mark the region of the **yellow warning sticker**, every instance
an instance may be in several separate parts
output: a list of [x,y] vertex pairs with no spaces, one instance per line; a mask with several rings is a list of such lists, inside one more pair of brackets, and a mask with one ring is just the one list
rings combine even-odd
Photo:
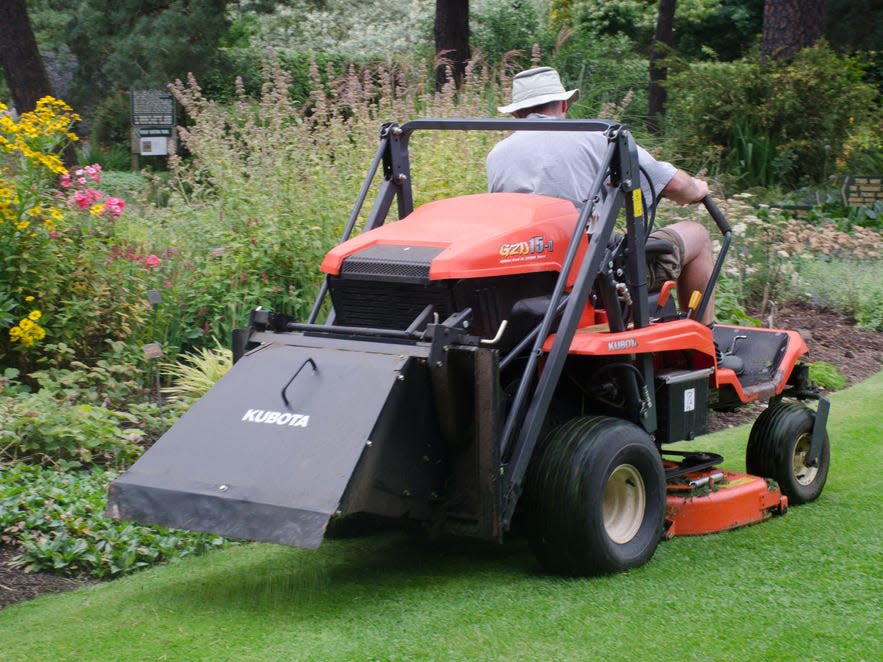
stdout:
[[633,199],[634,213],[636,217],[643,215],[642,202],[642,192],[640,188],[636,188],[633,192]]

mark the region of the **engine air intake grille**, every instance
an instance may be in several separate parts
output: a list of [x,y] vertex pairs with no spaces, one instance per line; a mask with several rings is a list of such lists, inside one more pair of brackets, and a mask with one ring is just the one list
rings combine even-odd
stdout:
[[409,282],[428,282],[430,267],[433,259],[445,249],[441,247],[405,246],[397,245],[377,245],[365,249],[346,258],[341,267],[340,275],[344,277],[386,281]]

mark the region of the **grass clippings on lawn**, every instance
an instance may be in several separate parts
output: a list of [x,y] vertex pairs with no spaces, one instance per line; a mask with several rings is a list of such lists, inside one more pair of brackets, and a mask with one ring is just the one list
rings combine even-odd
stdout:
[[[70,659],[87,660],[555,660],[883,660],[883,501],[883,479],[874,462],[883,441],[879,404],[883,399],[883,372],[867,381],[834,395],[830,425],[832,464],[828,485],[818,501],[763,524],[721,534],[663,542],[648,565],[628,573],[593,579],[565,579],[542,574],[523,540],[511,540],[501,547],[453,537],[434,542],[396,531],[362,539],[328,540],[315,552],[253,543],[61,595],[48,596],[0,610],[0,649],[4,662]],[[728,455],[727,466],[740,470],[748,427],[742,426],[702,439],[705,448]]]

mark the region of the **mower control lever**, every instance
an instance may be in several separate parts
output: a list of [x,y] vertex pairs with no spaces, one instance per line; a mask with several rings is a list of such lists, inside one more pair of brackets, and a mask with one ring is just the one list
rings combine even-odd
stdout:
[[726,235],[732,231],[728,223],[728,222],[709,195],[702,199],[703,204],[718,227],[722,234]]

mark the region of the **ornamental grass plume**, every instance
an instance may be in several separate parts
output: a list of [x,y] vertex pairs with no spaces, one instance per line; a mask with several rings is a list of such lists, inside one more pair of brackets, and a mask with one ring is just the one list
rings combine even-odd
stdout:
[[[437,92],[431,62],[415,65],[390,61],[381,65],[319,68],[314,62],[310,69],[312,91],[304,102],[295,101],[290,93],[291,75],[272,57],[263,66],[264,83],[259,98],[248,97],[241,79],[236,83],[237,94],[229,105],[207,98],[194,77],[174,83],[172,91],[188,116],[187,126],[179,128],[180,145],[189,155],[187,159],[174,154],[169,157],[172,191],[168,208],[151,210],[150,217],[138,221],[151,226],[150,245],[157,255],[170,247],[180,251],[172,264],[163,264],[164,273],[188,274],[163,290],[165,304],[157,313],[158,336],[173,345],[212,343],[212,338],[228,339],[230,330],[242,324],[247,311],[257,306],[304,318],[321,279],[318,264],[343,230],[378,145],[381,123],[391,121],[402,123],[420,117],[487,117],[502,93],[493,73],[480,58],[471,63],[459,91],[451,85]],[[485,132],[419,132],[411,142],[413,191],[417,205],[437,197],[485,191],[484,157],[499,136]],[[371,207],[368,203],[357,223],[363,223]],[[374,181],[371,192],[375,194],[380,181]]]

